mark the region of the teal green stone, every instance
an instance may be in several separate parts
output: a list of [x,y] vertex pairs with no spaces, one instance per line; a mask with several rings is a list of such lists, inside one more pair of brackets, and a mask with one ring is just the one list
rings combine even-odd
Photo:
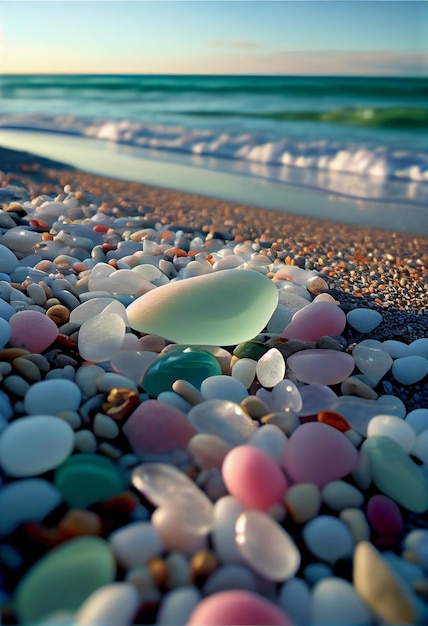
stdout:
[[208,352],[187,347],[185,348],[177,348],[160,357],[147,369],[142,382],[143,389],[152,396],[156,397],[161,393],[167,391],[171,391],[173,383],[178,379],[185,380],[200,389],[201,384],[205,378],[222,374],[220,366],[215,357]]
[[125,488],[123,476],[114,463],[107,458],[92,454],[81,453],[71,456],[55,470],[54,483],[61,493],[64,500],[70,508],[85,508],[97,502],[101,502],[122,492]]
[[399,444],[389,437],[383,436],[374,436],[366,439],[362,446],[369,456],[372,481],[383,494],[389,497],[402,506],[415,513],[422,513],[428,510],[428,485],[423,470],[416,464]]
[[81,537],[63,544],[49,552],[32,567],[21,580],[16,590],[13,601],[14,607],[20,622],[24,624],[34,624],[54,613],[64,611],[75,612],[88,597],[100,587],[112,583],[115,579],[115,561],[109,544],[104,540],[98,537]]
[[250,341],[239,344],[233,351],[233,355],[239,358],[247,358],[252,359],[257,361],[267,352],[269,348],[265,345],[261,343],[253,341]]

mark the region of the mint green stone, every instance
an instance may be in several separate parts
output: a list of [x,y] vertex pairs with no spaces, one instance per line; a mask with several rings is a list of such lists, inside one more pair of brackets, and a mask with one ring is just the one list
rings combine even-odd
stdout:
[[233,355],[239,358],[249,358],[253,360],[257,361],[267,352],[269,348],[263,344],[255,341],[245,342],[238,345],[233,351]]
[[428,510],[428,484],[425,478],[423,470],[413,461],[400,445],[390,438],[385,436],[374,436],[366,439],[362,446],[369,456],[372,480],[379,490],[399,504],[411,511],[417,513],[422,513]]
[[81,537],[68,542],[50,551],[27,572],[20,582],[16,590],[13,603],[20,622],[24,624],[34,624],[47,617],[54,612],[67,611],[75,612],[81,605],[95,590],[114,581],[115,577],[115,562],[110,546],[106,541],[98,537]]
[[186,347],[175,349],[160,357],[153,363],[149,366],[143,378],[142,385],[143,389],[152,396],[156,397],[162,392],[167,391],[171,391],[173,383],[179,379],[189,382],[199,389],[205,378],[222,374],[220,366],[218,362],[214,356],[207,352],[192,348]]
[[125,488],[123,476],[111,460],[98,455],[81,453],[71,456],[55,470],[54,483],[60,492],[64,500],[70,508],[85,508],[97,502],[101,502],[122,492]]

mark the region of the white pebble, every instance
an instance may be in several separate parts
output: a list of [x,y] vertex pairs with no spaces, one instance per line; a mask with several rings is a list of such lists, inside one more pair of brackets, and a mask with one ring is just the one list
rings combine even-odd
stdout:
[[233,366],[231,372],[232,377],[238,380],[243,384],[246,389],[249,389],[254,380],[256,373],[257,361],[247,358],[240,358]]
[[386,436],[397,442],[406,452],[410,452],[416,441],[416,434],[413,428],[404,420],[400,418],[388,415],[377,415],[370,420],[367,429],[367,437],[380,436]]
[[284,378],[286,369],[285,362],[281,352],[276,348],[271,348],[258,360],[256,368],[256,375],[261,385],[268,388],[274,387],[276,385]]
[[86,360],[95,363],[109,361],[114,354],[121,348],[125,335],[126,325],[122,318],[116,314],[110,314],[102,313],[83,323],[79,330],[78,341],[78,346],[81,357]]
[[104,626],[126,626],[133,623],[134,618],[140,606],[140,597],[135,587],[129,583],[123,582],[116,582],[104,586],[98,589],[91,594],[80,607],[73,622],[76,626],[93,626],[100,623]]
[[161,555],[163,551],[163,546],[159,534],[150,522],[135,522],[122,527],[114,532],[109,537],[109,541],[114,554],[120,565],[126,569],[130,569],[141,565],[145,565],[150,559]]
[[238,549],[235,539],[235,528],[236,522],[243,510],[243,507],[239,501],[231,496],[225,496],[216,502],[214,508],[214,527],[211,536],[214,548],[219,561],[224,564],[242,564],[244,561],[242,556]]

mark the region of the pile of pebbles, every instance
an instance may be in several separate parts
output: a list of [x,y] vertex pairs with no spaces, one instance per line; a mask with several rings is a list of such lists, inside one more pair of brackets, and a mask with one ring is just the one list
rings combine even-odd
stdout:
[[80,187],[87,175],[73,173],[74,187],[67,183],[60,194],[5,176],[1,191],[0,236],[0,544],[2,624],[344,624],[426,623],[428,616],[428,360],[426,252],[415,237],[398,238],[394,256],[368,233],[358,249],[344,238],[334,254],[342,226],[328,242],[328,223],[320,244],[315,222],[310,235],[287,235],[279,213],[267,229],[260,224],[262,211],[216,204],[169,192],[167,211],[162,190],[144,190],[148,196],[138,204],[132,199],[142,187],[90,177],[90,192]]

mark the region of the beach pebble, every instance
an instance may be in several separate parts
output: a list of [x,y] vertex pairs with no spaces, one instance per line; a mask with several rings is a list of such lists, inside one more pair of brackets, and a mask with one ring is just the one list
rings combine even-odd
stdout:
[[[238,517],[235,528],[238,549],[246,562],[253,570],[265,578],[277,582],[286,580],[294,576],[300,566],[301,558],[300,553],[289,534],[267,514],[261,511],[247,510]],[[260,542],[259,537],[264,537],[264,541]]]
[[243,401],[248,395],[247,390],[243,383],[236,378],[224,375],[217,375],[213,376],[209,376],[202,381],[200,389],[203,396],[206,400],[228,400],[237,404]]
[[418,435],[428,428],[428,408],[423,408],[419,409],[416,409],[408,413],[405,418],[406,423],[410,424],[417,435]]
[[346,316],[347,322],[356,330],[361,333],[366,334],[378,327],[382,321],[382,315],[378,312],[368,308],[359,307],[348,312]]
[[261,385],[270,388],[278,384],[284,377],[286,369],[284,358],[279,350],[275,348],[271,348],[258,360],[256,368],[256,375]]
[[0,272],[11,275],[10,274],[17,268],[19,263],[17,258],[13,252],[9,248],[2,244],[0,244]]
[[135,586],[125,582],[116,582],[106,585],[98,589],[90,595],[80,607],[75,616],[74,621],[75,626],[94,626],[94,624],[103,624],[103,626],[127,626],[133,623],[134,618],[140,606],[140,597]]
[[382,342],[381,349],[389,353],[392,358],[394,359],[407,356],[409,356],[408,345],[400,341],[394,340],[387,340]]
[[81,392],[79,387],[75,382],[64,379],[54,379],[50,380],[43,380],[32,385],[25,395],[24,402],[25,411],[30,415],[45,414],[50,414],[54,415],[67,410],[74,411],[78,410],[81,399]]
[[98,437],[108,439],[114,439],[120,434],[120,430],[117,424],[114,420],[107,416],[101,413],[97,413],[94,418],[93,426],[94,434]]
[[236,521],[244,509],[240,501],[233,496],[227,495],[219,499],[214,506],[214,524],[211,536],[216,555],[220,562],[224,564],[242,564],[244,561],[236,543],[235,532]]
[[233,448],[225,457],[222,468],[223,479],[230,493],[240,501],[244,507],[258,509],[265,511],[269,510],[273,505],[281,501],[287,488],[287,482],[283,473],[275,461],[263,451],[250,445],[244,445]]
[[158,533],[150,522],[134,522],[134,523],[123,526],[111,534],[108,539],[113,552],[118,562],[124,569],[128,570],[134,567],[147,564],[151,558],[162,555],[163,550],[163,546]]
[[359,344],[352,350],[352,355],[355,361],[355,364],[364,375],[371,386],[376,386],[383,376],[390,370],[393,363],[392,358],[386,351],[364,345]]
[[329,482],[322,490],[322,502],[334,511],[341,511],[347,508],[357,508],[362,506],[365,501],[364,495],[354,486],[342,480],[338,480]]
[[278,606],[288,614],[293,624],[299,625],[310,624],[314,623],[312,607],[312,602],[311,591],[307,582],[297,577],[293,577],[282,584],[278,594]]
[[154,333],[181,344],[232,345],[253,338],[263,329],[275,309],[278,299],[277,291],[273,283],[257,271],[244,271],[232,269],[192,278],[162,286],[140,297],[126,309],[131,328],[147,333]]
[[421,461],[428,467],[428,428],[418,435],[416,441],[411,450],[411,454]]
[[246,443],[253,432],[257,429],[257,425],[238,404],[224,400],[206,400],[192,408],[188,414],[187,418],[199,433],[215,435],[231,446],[237,446]]
[[147,400],[138,406],[129,417],[124,426],[123,431],[133,452],[138,456],[169,452],[176,449],[185,449],[191,439],[197,432],[184,414],[174,408],[156,400]]
[[381,536],[397,536],[403,531],[403,517],[400,509],[396,503],[388,497],[381,494],[376,494],[370,498],[367,504],[367,518],[372,528]]
[[10,324],[4,319],[0,317],[0,349],[2,349],[8,342],[11,336],[12,330],[11,332]]
[[121,349],[113,354],[110,360],[110,363],[112,370],[126,377],[138,385],[140,384],[143,377],[149,366],[153,364],[157,360],[158,356],[155,352],[134,350],[124,350],[122,344]]
[[40,353],[47,349],[55,340],[58,335],[58,328],[54,322],[41,312],[29,310],[24,310],[13,315],[9,320],[11,335],[9,341],[10,347],[23,348],[32,353]]
[[16,477],[28,477],[38,475],[55,468],[63,462],[72,452],[74,445],[74,436],[73,431],[67,422],[56,417],[45,415],[33,415],[29,417],[24,417],[11,423],[3,432],[0,437],[0,465],[6,474]]
[[254,380],[256,372],[257,361],[247,358],[240,358],[233,366],[231,372],[231,376],[239,381],[243,384],[246,389],[249,389]]
[[325,335],[340,335],[345,327],[346,321],[346,317],[342,310],[336,305],[329,302],[314,302],[309,305],[296,312],[293,316],[291,323],[286,326],[281,335],[282,339],[297,339],[316,342],[319,338]]
[[204,470],[214,468],[221,469],[222,464],[227,453],[231,450],[231,446],[215,435],[203,434],[196,434],[189,441],[187,448],[195,465]]
[[413,355],[399,358],[395,360],[392,366],[392,376],[400,383],[406,385],[410,385],[418,382],[427,376],[428,372],[428,360],[422,356]]
[[299,388],[299,393],[301,397],[302,403],[301,409],[299,411],[299,415],[302,416],[316,415],[321,411],[329,410],[333,404],[337,400],[337,396],[331,388],[323,384],[314,383],[312,384],[305,385]]
[[324,385],[333,385],[341,382],[350,376],[356,363],[351,355],[333,350],[317,349],[308,349],[290,356],[287,360],[287,364],[290,368],[297,379],[302,382],[309,383],[316,383]]
[[237,589],[251,591],[256,591],[257,587],[257,582],[255,574],[247,566],[239,565],[222,565],[213,572],[203,586],[203,592],[204,596],[228,590]]
[[295,523],[301,524],[306,522],[313,518],[319,513],[322,503],[321,492],[318,486],[312,483],[302,483],[291,485],[286,492],[284,500],[288,514]]
[[318,582],[314,587],[312,591],[312,596],[313,624],[320,625],[342,626],[345,624],[355,624],[369,626],[373,623],[372,614],[365,603],[356,592],[354,586],[348,581],[338,577],[328,577]]
[[188,622],[188,626],[224,626],[238,625],[247,626],[264,624],[264,626],[277,625],[286,626],[292,623],[286,614],[270,601],[255,593],[242,590],[234,590],[220,592],[207,597],[200,602],[191,614]]
[[417,339],[411,342],[408,347],[408,354],[412,356],[421,356],[428,360],[428,337],[422,337],[424,338]]
[[380,436],[384,436],[389,437],[401,446],[406,452],[410,452],[416,441],[416,434],[411,425],[404,420],[397,417],[386,415],[377,415],[369,421],[367,429],[367,437]]
[[78,346],[79,352],[82,358],[90,362],[96,363],[109,361],[114,354],[119,350],[124,340],[126,325],[122,318],[118,314],[112,313],[111,314],[103,313],[89,319],[83,323],[79,331],[78,340]]
[[256,397],[265,403],[272,412],[280,411],[289,412],[293,412],[299,414],[302,408],[302,399],[299,388],[290,379],[283,379],[275,385],[271,391],[264,389],[257,390]]
[[14,608],[20,620],[24,623],[35,623],[47,618],[53,613],[59,611],[77,611],[93,592],[100,588],[113,582],[115,575],[115,566],[112,552],[107,542],[98,537],[79,537],[51,550],[31,567],[20,581],[14,596]]
[[274,461],[278,463],[282,457],[288,440],[283,431],[273,424],[265,424],[255,431],[248,440],[248,444],[261,450],[270,456]]
[[354,541],[351,533],[347,525],[339,519],[335,517],[327,515],[319,515],[319,516],[307,522],[303,528],[302,532],[302,536],[306,546],[311,553],[318,558],[332,565],[339,559],[350,557],[354,549]]
[[355,544],[361,541],[370,541],[371,530],[365,513],[359,508],[344,508],[339,515],[339,519],[347,525],[352,535]]
[[156,618],[156,623],[160,626],[171,626],[172,623],[176,626],[186,626],[191,614],[201,599],[201,593],[195,586],[188,586],[170,590],[163,596]]
[[[179,509],[173,503],[160,506],[152,513],[151,522],[158,534],[166,551],[170,551],[174,555],[178,555],[183,559],[194,554],[207,547],[207,530],[188,523],[188,517],[183,513],[183,509]],[[189,583],[186,566],[185,576],[179,573],[180,579],[184,578],[180,585]]]
[[322,488],[331,481],[339,479],[351,473],[358,463],[358,453],[354,447],[341,432],[325,424],[317,422],[302,424],[290,437],[285,448],[282,464],[287,473],[295,483],[313,483]]

